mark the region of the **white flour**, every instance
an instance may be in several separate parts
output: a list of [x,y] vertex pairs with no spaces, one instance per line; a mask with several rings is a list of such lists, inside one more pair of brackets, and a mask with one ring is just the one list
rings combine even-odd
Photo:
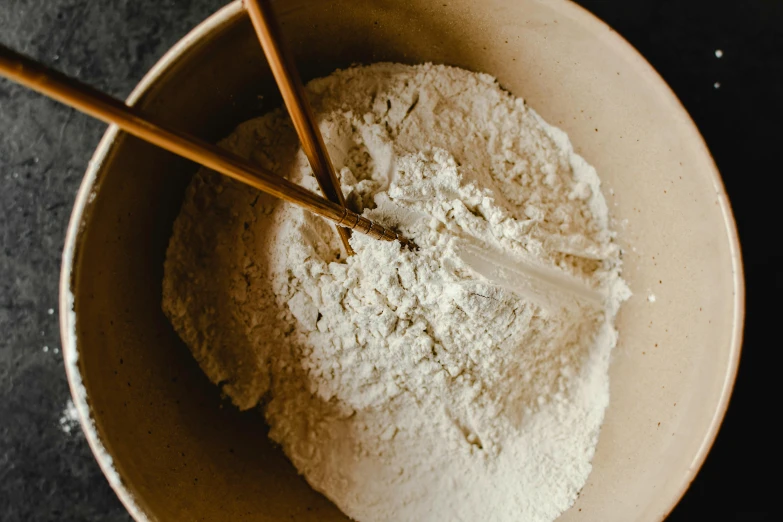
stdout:
[[79,433],[79,423],[78,414],[75,405],[71,399],[68,399],[66,406],[59,419],[59,425],[61,430],[65,433],[69,435],[72,433]]
[[[398,230],[421,247],[416,253],[354,233],[355,257],[338,261],[340,246],[332,226],[315,216],[204,170],[190,185],[170,243],[165,269],[163,308],[209,377],[243,410],[261,403],[275,440],[313,487],[328,496],[348,515],[360,521],[497,520],[551,521],[572,504],[587,478],[608,398],[608,362],[616,337],[612,324],[617,308],[629,292],[619,276],[619,252],[607,227],[607,210],[595,171],[573,152],[566,136],[498,86],[492,77],[443,66],[381,64],[336,72],[307,86],[349,205]],[[545,309],[477,276],[455,254],[455,237],[565,271],[609,296],[604,310],[570,301]],[[286,116],[278,111],[241,125],[222,145],[316,191],[317,186]]]

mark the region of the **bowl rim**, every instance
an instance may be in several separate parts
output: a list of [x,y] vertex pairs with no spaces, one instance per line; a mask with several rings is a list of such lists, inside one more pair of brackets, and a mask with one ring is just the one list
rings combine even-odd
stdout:
[[[613,47],[650,78],[652,87],[672,100],[682,119],[692,130],[701,153],[707,157],[728,237],[733,272],[734,298],[733,308],[734,312],[729,359],[719,399],[708,428],[675,493],[660,500],[658,520],[664,520],[676,506],[695,478],[716,438],[727,409],[737,374],[742,345],[745,311],[745,287],[742,258],[736,224],[721,176],[702,135],[677,96],[658,73],[634,47],[610,26],[583,7],[570,0],[552,0],[552,8],[566,12],[582,25],[603,28],[607,44]],[[73,293],[71,287],[74,275],[74,264],[81,234],[85,225],[84,216],[94,197],[98,174],[121,130],[115,125],[109,125],[90,160],[77,194],[67,229],[62,257],[59,287],[59,307],[60,327],[64,364],[73,402],[88,443],[102,471],[120,500],[135,521],[144,522],[150,520],[115,468],[112,457],[103,445],[92,417],[80,369]],[[188,51],[210,34],[233,22],[244,14],[242,0],[233,0],[200,23],[168,50],[144,76],[126,99],[127,105],[133,105],[157,83],[168,69]]]

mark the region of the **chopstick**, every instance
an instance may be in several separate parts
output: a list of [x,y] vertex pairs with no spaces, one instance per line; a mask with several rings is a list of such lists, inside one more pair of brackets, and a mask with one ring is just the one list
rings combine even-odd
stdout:
[[144,116],[137,108],[128,106],[121,101],[31,59],[0,44],[0,75],[103,121],[115,125],[132,135],[232,178],[280,199],[299,206],[331,221],[337,225],[366,234],[376,239],[391,241],[398,240],[409,246],[413,245],[392,230],[361,216],[337,203],[331,201],[217,146],[183,132],[155,123]]
[[[345,200],[321,134],[316,122],[292,56],[286,45],[269,0],[244,0],[244,4],[252,23],[295,128],[304,151],[313,170],[316,179],[325,197],[331,201],[345,207]],[[348,229],[337,227],[338,232],[348,255],[354,254],[348,241],[350,235]]]

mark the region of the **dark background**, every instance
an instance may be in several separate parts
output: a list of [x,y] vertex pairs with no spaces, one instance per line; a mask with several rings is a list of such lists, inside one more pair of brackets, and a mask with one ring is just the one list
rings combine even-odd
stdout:
[[[721,170],[737,220],[743,249],[748,300],[745,342],[738,379],[730,408],[711,454],[684,498],[667,521],[676,522],[695,520],[764,522],[783,520],[775,501],[782,481],[775,476],[781,464],[781,438],[762,412],[781,410],[777,361],[782,339],[772,331],[781,320],[780,294],[783,289],[781,213],[781,168],[783,101],[783,0],[578,0],[627,38],[654,66],[675,91],[700,128]],[[60,421],[69,396],[62,363],[57,322],[57,288],[61,249],[74,196],[91,155],[106,126],[0,79],[0,521],[126,521],[130,520],[99,470],[78,427],[66,434]],[[224,0],[0,0],[0,41],[122,98],[173,43],[223,4]]]

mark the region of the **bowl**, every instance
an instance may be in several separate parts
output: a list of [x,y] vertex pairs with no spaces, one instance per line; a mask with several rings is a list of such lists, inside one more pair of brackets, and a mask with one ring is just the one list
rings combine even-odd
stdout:
[[[698,131],[672,92],[638,53],[606,25],[569,1],[507,0],[364,0],[290,0],[274,5],[305,80],[351,64],[384,61],[445,63],[495,75],[504,87],[521,96],[549,122],[567,131],[578,152],[597,168],[624,253],[624,276],[634,293],[617,318],[620,339],[611,364],[611,399],[588,481],[575,504],[560,520],[651,521],[664,519],[686,489],[708,452],[726,409],[739,359],[743,317],[743,276],[735,226],[719,174]],[[257,411],[241,413],[227,403],[201,371],[160,310],[164,252],[188,182],[197,166],[110,128],[99,145],[79,191],[67,235],[61,276],[61,326],[68,379],[86,436],[99,463],[122,502],[136,520],[346,520],[338,509],[307,485],[277,447],[268,441],[262,415]],[[250,24],[238,1],[211,16],[169,51],[141,82],[127,101],[157,120],[216,142],[235,126],[280,104],[276,88]]]

